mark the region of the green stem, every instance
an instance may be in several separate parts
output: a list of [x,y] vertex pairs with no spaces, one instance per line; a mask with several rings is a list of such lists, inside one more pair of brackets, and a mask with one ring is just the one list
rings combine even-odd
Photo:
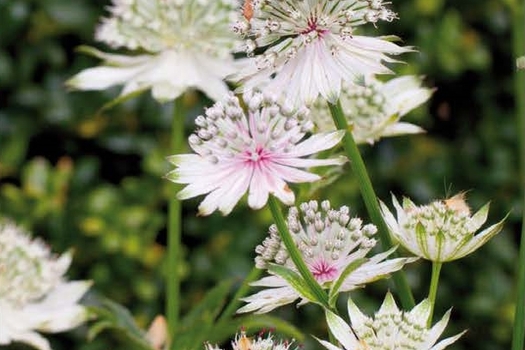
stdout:
[[279,232],[281,238],[292,260],[299,272],[319,301],[328,309],[330,309],[327,294],[317,282],[303,260],[301,255],[289,231],[282,213],[278,202],[276,198],[270,195],[268,203],[274,220]]
[[262,270],[255,267],[254,266],[239,288],[236,292],[232,299],[225,309],[222,313],[218,320],[218,324],[219,323],[226,320],[235,313],[238,308],[240,304],[240,299],[246,295],[250,287],[250,283],[259,278],[262,272]]
[[[522,218],[522,224],[520,250],[518,263],[517,290],[517,294],[515,314],[512,343],[512,350],[521,350],[524,348],[525,330],[525,209],[523,209]],[[514,86],[517,123],[519,139],[519,148],[520,170],[522,202],[525,206],[525,111],[525,74],[523,69],[515,72]],[[515,59],[521,56],[525,55],[525,28],[524,24],[525,18],[525,6],[521,0],[516,0],[513,4],[510,9],[513,16],[513,54]]]
[[[166,279],[166,312],[168,323],[169,339],[173,339],[175,333],[178,326],[180,307],[180,277],[178,271],[179,264],[181,257],[181,233],[182,211],[181,201],[176,198],[176,194],[180,189],[180,185],[174,184],[169,202],[168,215],[168,232],[167,236],[168,246],[168,267]],[[179,154],[184,152],[184,124],[185,112],[181,96],[175,100],[173,108],[174,108],[171,133],[171,152],[174,154]]]
[[[369,177],[363,160],[351,132],[349,130],[348,125],[339,101],[335,104],[328,103],[334,123],[338,129],[346,131],[343,141],[343,145],[349,159],[352,168],[358,179],[358,182],[365,205],[373,223],[378,227],[381,244],[384,250],[386,250],[393,246],[391,239],[389,235],[388,228],[381,214],[376,195]],[[395,284],[402,304],[405,309],[412,309],[415,305],[413,296],[405,275],[403,271],[398,271],[393,274],[393,279]],[[393,256],[397,256],[396,252]]]
[[433,315],[435,306],[435,301],[436,299],[440,273],[442,265],[442,262],[432,262],[432,272],[428,298],[430,302],[430,312],[429,317],[426,325],[430,328],[432,324]]

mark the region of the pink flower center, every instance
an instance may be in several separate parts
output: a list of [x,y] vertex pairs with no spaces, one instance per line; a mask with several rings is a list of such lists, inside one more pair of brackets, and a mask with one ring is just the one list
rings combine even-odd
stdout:
[[335,279],[337,272],[337,268],[331,265],[324,260],[320,260],[309,267],[314,277],[318,282],[322,283],[326,281],[330,281]]
[[268,152],[266,152],[264,148],[260,146],[257,146],[255,150],[247,150],[243,153],[246,158],[246,162],[253,163],[257,163],[261,161],[263,161],[269,158],[269,156]]
[[317,20],[316,18],[310,18],[307,23],[308,27],[299,34],[305,35],[315,31],[321,37],[327,32],[329,32],[325,29],[322,29],[318,27]]

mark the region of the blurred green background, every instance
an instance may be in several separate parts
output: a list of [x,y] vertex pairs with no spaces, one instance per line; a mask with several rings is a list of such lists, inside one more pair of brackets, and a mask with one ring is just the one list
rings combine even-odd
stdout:
[[[75,53],[74,48],[83,44],[106,48],[93,42],[93,31],[109,0],[0,0],[0,214],[10,217],[47,240],[57,253],[72,247],[76,253],[68,276],[72,279],[93,279],[95,292],[107,296],[129,308],[140,326],[145,327],[163,310],[167,200],[172,185],[161,177],[170,169],[168,162],[172,104],[158,105],[148,93],[101,113],[100,107],[118,95],[118,88],[100,92],[67,92],[63,82],[82,69],[98,64],[97,60]],[[473,210],[491,200],[490,222],[494,223],[510,212],[504,231],[475,254],[443,268],[436,309],[436,319],[453,305],[452,318],[445,336],[468,328],[468,332],[451,349],[509,349],[515,293],[514,276],[516,267],[521,209],[517,151],[518,139],[512,90],[515,65],[511,45],[511,15],[503,0],[406,0],[391,5],[401,19],[369,28],[372,33],[396,34],[419,51],[402,57],[408,63],[394,66],[398,73],[425,75],[425,85],[438,89],[429,103],[410,114],[407,119],[426,128],[427,134],[383,140],[373,146],[361,147],[379,197],[390,204],[390,193],[408,195],[421,204],[466,190]],[[255,246],[262,240],[271,221],[269,211],[249,211],[242,203],[228,218],[216,214],[205,218],[195,216],[199,199],[184,202],[184,263],[181,268],[184,313],[190,310],[215,283],[232,278],[237,285],[252,267]],[[85,326],[70,333],[50,336],[54,349],[130,349],[129,344],[107,331],[92,342],[87,342]],[[334,206],[349,205],[353,213],[367,219],[355,181],[346,167],[347,174],[329,186],[313,193],[313,198],[329,198]],[[306,334],[326,335],[321,312],[311,305],[298,309],[290,305],[273,313],[292,322]],[[353,294],[367,312],[375,311],[391,282],[379,282]],[[406,270],[418,301],[426,296],[430,272],[429,263],[415,263]],[[210,102],[196,92],[185,97],[189,113],[185,121],[187,135],[193,130],[193,119]],[[306,340],[306,349],[319,348],[312,340]],[[308,199],[306,187],[301,189],[302,199]],[[8,349],[24,349],[17,345]]]

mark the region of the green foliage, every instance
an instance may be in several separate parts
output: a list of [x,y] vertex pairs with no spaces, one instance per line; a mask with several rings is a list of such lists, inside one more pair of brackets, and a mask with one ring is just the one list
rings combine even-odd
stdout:
[[[108,49],[93,42],[94,27],[110,1],[96,0],[13,0],[0,3],[0,212],[46,239],[57,253],[72,247],[76,251],[69,278],[94,280],[94,290],[129,309],[133,318],[121,310],[131,332],[146,328],[154,316],[163,312],[166,205],[171,185],[161,177],[170,169],[168,164],[171,105],[158,106],[147,93],[106,110],[100,109],[118,95],[118,88],[102,92],[68,92],[63,83],[81,69],[95,65],[98,61],[74,51],[79,44]],[[405,44],[414,46],[419,52],[400,57],[408,64],[392,66],[398,73],[426,75],[426,85],[438,88],[431,102],[406,118],[426,129],[428,134],[383,140],[372,147],[361,147],[378,196],[384,200],[392,194],[409,196],[419,204],[460,191],[466,189],[474,210],[491,199],[490,223],[510,213],[502,233],[473,255],[443,267],[435,314],[439,316],[453,304],[454,308],[447,334],[470,330],[453,349],[495,350],[509,348],[515,291],[514,282],[520,214],[524,206],[519,197],[517,145],[520,136],[516,128],[512,100],[512,75],[517,65],[510,48],[510,14],[502,0],[408,0],[391,4],[401,19],[389,24],[381,24],[369,31],[400,36]],[[238,316],[218,325],[213,322],[231,293],[253,265],[253,249],[263,239],[271,219],[268,211],[251,211],[239,205],[228,218],[215,214],[207,218],[196,217],[197,200],[184,201],[183,260],[178,273],[182,276],[183,314],[195,316],[185,326],[202,326],[196,340],[222,343],[242,326],[255,330],[261,327],[273,327],[302,341],[302,335],[327,332],[319,322],[324,313],[314,308],[290,306],[264,317]],[[351,177],[348,163],[343,177],[336,171],[324,174],[326,183],[314,190],[301,186],[300,199],[309,199],[310,195],[329,199],[334,206],[349,205],[353,213],[368,221],[355,179]],[[73,332],[52,337],[53,349],[129,349],[129,344],[104,333],[88,343],[85,327]],[[417,301],[426,296],[431,268],[423,262],[410,265],[406,270]],[[352,294],[353,300],[373,312],[383,299],[386,282],[380,281]],[[187,132],[193,129],[193,119],[210,102],[198,94],[187,97],[191,112],[184,121]],[[202,302],[212,303],[210,295],[215,298],[208,314],[195,315]],[[300,331],[281,321],[277,316],[300,326]],[[185,342],[192,330],[176,341]],[[306,349],[318,347],[306,340]],[[233,288],[224,281],[234,278]]]

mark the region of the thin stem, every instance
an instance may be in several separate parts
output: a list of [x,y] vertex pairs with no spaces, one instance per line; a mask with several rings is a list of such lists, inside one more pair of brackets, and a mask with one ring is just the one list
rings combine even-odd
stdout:
[[[388,250],[393,245],[388,232],[388,228],[381,214],[376,195],[369,177],[363,160],[351,132],[349,131],[347,122],[343,112],[339,101],[335,104],[328,103],[334,123],[338,129],[346,131],[343,141],[343,145],[349,159],[352,168],[358,179],[358,182],[365,205],[373,223],[378,227],[381,244],[384,250]],[[405,309],[412,309],[415,305],[413,296],[403,271],[398,271],[392,275],[395,284],[402,304]],[[395,252],[393,256],[398,256]]]
[[[517,288],[517,294],[512,344],[512,350],[521,350],[524,348],[525,330],[525,209],[523,209],[521,239],[518,265]],[[514,88],[516,112],[519,141],[519,148],[520,170],[522,201],[525,205],[525,110],[525,74],[523,70],[520,70],[515,72]],[[519,57],[525,55],[525,27],[523,24],[525,20],[525,6],[521,0],[513,1],[510,11],[513,15],[513,49],[514,59]]]
[[263,270],[253,267],[252,269],[245,279],[242,284],[236,292],[230,302],[222,313],[218,320],[218,324],[219,323],[226,320],[235,313],[238,308],[240,304],[240,299],[245,296],[248,291],[250,287],[250,283],[259,278]]
[[291,258],[300,274],[309,286],[311,290],[322,304],[328,309],[330,309],[328,301],[328,297],[326,293],[315,279],[303,260],[299,251],[289,231],[277,200],[274,196],[270,196],[268,203],[274,220],[279,232],[281,238]]
[[[181,233],[182,211],[181,201],[176,198],[176,194],[180,189],[180,185],[174,184],[169,202],[168,215],[168,232],[167,236],[168,246],[168,267],[166,279],[166,312],[170,337],[172,340],[178,326],[180,307],[180,277],[178,271],[180,265],[181,253]],[[174,154],[179,154],[184,152],[184,124],[185,112],[181,96],[175,100],[173,108],[174,108],[171,133],[171,151]]]
[[432,324],[433,315],[435,306],[435,301],[436,299],[440,273],[442,265],[442,262],[432,262],[432,272],[428,298],[430,302],[430,312],[429,317],[426,325],[430,328]]

